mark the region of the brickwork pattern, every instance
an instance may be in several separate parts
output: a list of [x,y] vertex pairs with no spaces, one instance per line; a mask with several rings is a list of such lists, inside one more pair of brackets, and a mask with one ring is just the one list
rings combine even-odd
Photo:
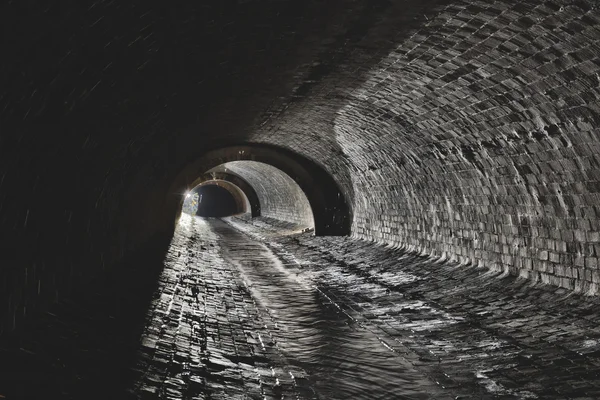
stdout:
[[159,218],[170,183],[182,167],[212,146],[244,143],[256,119],[274,100],[288,95],[298,76],[310,68],[318,51],[327,46],[327,37],[345,31],[347,23],[362,13],[364,0],[349,6],[346,1],[262,2],[242,1],[225,8],[221,0],[208,0],[201,3],[189,3],[167,13],[155,4],[144,3],[128,6],[107,2],[70,8],[41,8],[13,2],[0,3],[0,19],[12,38],[2,44],[5,61],[0,67],[2,133],[0,137],[0,223],[2,227],[0,289],[0,336],[18,329],[25,319],[74,294],[77,286],[118,266],[125,255],[133,254],[159,233],[171,234],[173,218],[166,224]]
[[[312,389],[306,378],[306,371],[289,363],[275,342],[278,321],[271,321],[268,310],[258,307],[236,266],[224,258],[224,250],[220,245],[234,247],[237,252],[244,252],[254,259],[260,259],[259,250],[247,242],[228,243],[211,227],[219,221],[207,221],[184,215],[167,256],[166,263],[154,301],[148,312],[148,323],[143,336],[136,371],[137,379],[130,392],[135,398],[220,399],[313,398]],[[196,297],[192,292],[193,286],[200,290]]]
[[549,399],[594,399],[600,397],[600,329],[597,325],[599,298],[573,294],[567,289],[532,283],[528,280],[481,268],[467,268],[450,261],[441,262],[434,257],[421,256],[349,238],[335,237],[316,237],[304,234],[291,236],[278,233],[283,225],[259,218],[250,225],[238,219],[229,220],[233,226],[266,243],[285,263],[290,272],[300,277],[318,277],[318,289],[352,321],[380,335],[384,342],[438,382],[456,398]]
[[[456,1],[428,8],[422,25],[398,35],[394,49],[381,57],[377,65],[352,85],[344,86],[349,69],[340,67],[312,88],[310,99],[289,105],[265,130],[256,133],[257,140],[276,142],[310,155],[326,166],[354,200],[354,237],[390,243],[430,254],[479,265],[582,292],[596,293],[600,282],[598,263],[600,240],[598,179],[600,175],[598,150],[600,99],[600,13],[593,2],[549,1],[474,1]],[[378,32],[385,28],[384,19],[351,55],[356,62],[372,58]]]
[[74,293],[74,287],[106,272],[153,237],[172,228],[156,218],[176,173],[207,149],[250,142],[278,145],[302,154],[327,168],[354,207],[354,236],[498,269],[562,287],[595,293],[600,281],[598,266],[598,52],[599,11],[594,1],[541,0],[507,1],[460,0],[352,1],[306,2],[241,2],[227,10],[219,0],[190,4],[168,15],[148,2],[124,10],[115,2],[70,10],[53,9],[56,18],[14,2],[2,4],[0,18],[17,39],[6,44],[2,78],[0,152],[0,225],[7,231],[1,244],[0,299],[5,306],[0,317],[0,335],[15,330],[23,320]]
[[298,224],[307,227],[314,227],[314,220],[312,210],[309,201],[300,187],[290,176],[278,169],[267,164],[251,161],[231,161],[220,166],[214,171],[229,171],[239,176],[250,184],[256,192],[260,202],[262,215],[268,217]]

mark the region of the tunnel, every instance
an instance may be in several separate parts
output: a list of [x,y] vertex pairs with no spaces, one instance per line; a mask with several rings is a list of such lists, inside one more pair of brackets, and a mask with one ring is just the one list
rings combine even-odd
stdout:
[[196,215],[203,217],[223,217],[233,215],[242,211],[230,191],[218,185],[205,185],[197,189],[200,199],[196,213]]
[[[237,201],[239,213],[250,213],[250,217],[257,217],[261,215],[261,207],[259,199],[255,189],[243,178],[230,172],[213,172],[203,174],[200,178],[196,179],[192,185],[196,188],[203,185],[214,184],[219,185],[227,189]],[[188,194],[192,195],[194,190],[187,192],[183,206],[185,209],[186,201],[190,201]]]
[[149,399],[600,399],[600,296],[600,8],[592,0],[333,0],[327,1],[209,0],[171,5],[142,2],[82,1],[70,7],[11,1],[0,4],[0,18],[8,38],[0,46],[0,230],[0,398]]

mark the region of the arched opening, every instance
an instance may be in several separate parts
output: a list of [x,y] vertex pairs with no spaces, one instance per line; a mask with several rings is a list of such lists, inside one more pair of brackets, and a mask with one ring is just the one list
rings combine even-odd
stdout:
[[[191,184],[192,189],[205,184],[218,184],[229,190],[236,199],[240,197],[244,204],[243,211],[239,212],[250,212],[253,218],[261,215],[261,211],[260,202],[257,194],[253,187],[244,179],[230,172],[220,172],[212,171],[212,172],[203,174]],[[193,194],[193,190],[189,192]],[[184,210],[185,208],[185,201],[184,203]]]
[[248,213],[251,208],[251,204],[245,193],[239,187],[228,181],[212,179],[203,182],[196,186],[185,195],[182,212],[191,215],[196,215],[204,217],[222,217]]
[[310,203],[301,188],[289,175],[275,167],[261,162],[244,160],[232,161],[220,165],[210,170],[210,174],[223,172],[241,176],[255,189],[261,206],[261,215],[273,219],[292,223],[302,228],[314,228],[314,216]]
[[215,184],[210,184],[201,186],[196,189],[199,198],[196,213],[197,216],[206,217],[222,217],[234,215],[239,212],[239,206],[235,199],[227,189]]
[[[248,182],[254,180],[251,185],[259,197],[264,199],[261,203],[261,213],[266,216],[264,207],[270,200],[273,205],[287,204],[296,207],[294,212],[288,213],[291,208],[281,209],[272,208],[268,211],[276,218],[283,218],[285,214],[294,221],[298,221],[298,217],[306,219],[308,209],[312,215],[316,235],[349,235],[352,218],[350,206],[334,178],[315,162],[286,149],[265,145],[250,144],[210,150],[192,161],[177,175],[170,189],[165,209],[172,221],[176,221],[180,213],[186,191],[193,188],[202,175],[216,173],[228,173],[239,177]],[[291,189],[287,193],[294,192],[301,199],[300,192],[306,200],[307,208],[302,211],[304,206],[295,201],[286,203],[275,198],[283,195],[281,182],[293,182],[299,189],[295,192]],[[288,181],[273,178],[275,170],[288,177]],[[258,164],[264,166],[259,168]]]

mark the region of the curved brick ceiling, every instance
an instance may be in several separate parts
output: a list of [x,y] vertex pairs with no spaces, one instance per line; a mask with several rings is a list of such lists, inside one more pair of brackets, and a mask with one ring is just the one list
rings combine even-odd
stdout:
[[310,203],[299,185],[289,176],[277,168],[264,163],[244,160],[245,161],[230,161],[208,172],[230,172],[240,177],[249,183],[255,190],[259,199],[261,207],[261,215],[267,217],[298,224],[302,227],[314,228],[314,219]]
[[198,207],[195,215],[202,217],[228,217],[237,214],[243,213],[244,203],[243,193],[232,185],[226,182],[222,183],[216,182],[202,185],[194,189],[199,195]]
[[[350,176],[340,180],[347,193],[354,193],[353,235],[464,262],[482,265],[567,288],[595,292],[598,284],[598,177],[597,124],[599,120],[600,67],[598,39],[600,15],[591,2],[449,2],[429,10],[426,21],[405,35],[363,75],[361,84],[347,87],[342,84],[349,68],[339,68],[311,90],[310,99],[290,105],[280,116],[269,121],[266,128],[254,132],[253,140],[275,142],[314,156],[335,174],[350,170]],[[353,53],[359,59],[369,51],[360,48]]]
[[[3,44],[0,104],[0,225],[8,234],[2,244],[0,299],[6,306],[1,329],[13,329],[32,310],[68,295],[82,282],[106,273],[128,254],[172,232],[174,209],[165,197],[183,195],[172,191],[185,168],[211,149],[252,143],[279,146],[314,162],[331,176],[352,209],[352,235],[499,269],[564,287],[595,291],[600,280],[597,257],[600,250],[598,160],[600,13],[592,1],[334,1],[291,2],[249,1],[226,7],[216,0],[161,10],[150,4],[93,3],[62,10],[55,4],[42,11],[19,1],[0,5],[0,20],[14,39]],[[181,180],[189,183],[207,170]]]

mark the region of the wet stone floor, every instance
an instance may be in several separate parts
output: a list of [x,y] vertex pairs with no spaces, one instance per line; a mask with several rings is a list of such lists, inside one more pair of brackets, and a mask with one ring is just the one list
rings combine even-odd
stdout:
[[203,219],[184,215],[172,242],[144,330],[130,394],[141,399],[600,399],[600,299],[561,292],[555,288],[534,286],[530,282],[473,267],[454,265],[348,238],[336,237],[315,237],[308,233],[294,233],[293,227],[264,219],[247,222],[240,219]]

